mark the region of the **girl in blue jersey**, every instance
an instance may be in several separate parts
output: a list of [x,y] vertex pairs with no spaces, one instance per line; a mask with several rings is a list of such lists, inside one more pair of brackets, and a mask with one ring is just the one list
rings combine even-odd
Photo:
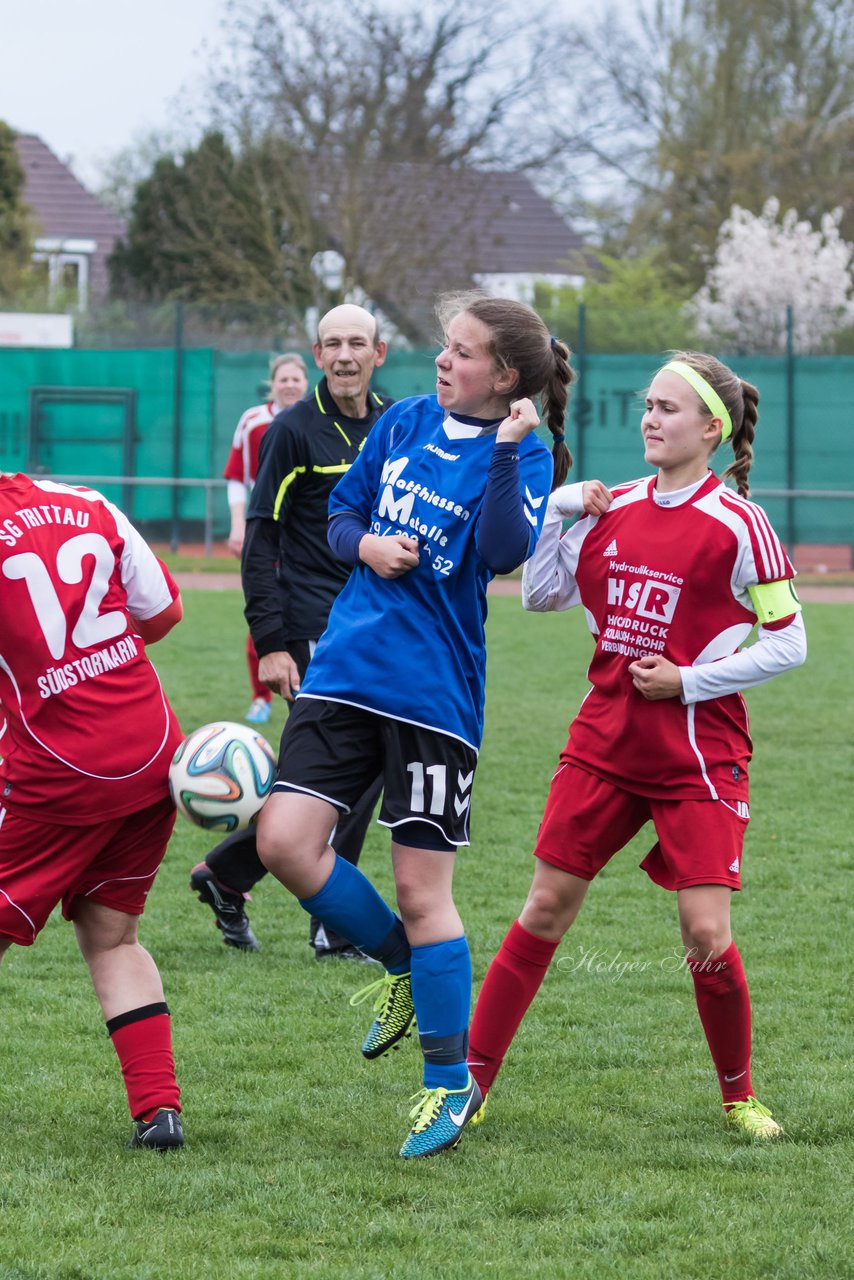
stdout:
[[[482,732],[484,706],[486,587],[492,575],[514,570],[530,556],[540,535],[549,489],[563,482],[571,461],[562,433],[571,374],[566,345],[555,340],[532,309],[512,301],[474,295],[449,301],[441,314],[446,341],[437,359],[437,394],[402,400],[387,411],[372,430],[358,459],[336,487],[330,501],[329,544],[354,570],[335,604],[282,737],[278,780],[259,821],[258,850],[266,866],[296,895],[304,908],[385,966],[386,974],[353,1000],[375,996],[375,1017],[361,1052],[373,1060],[395,1046],[417,1021],[424,1060],[424,1083],[401,1156],[427,1156],[455,1145],[482,1100],[465,1062],[472,978],[468,944],[451,894],[455,850],[467,844],[472,786]],[[335,824],[381,769],[385,780],[380,822],[390,828],[399,918],[359,870],[337,857],[328,843]],[[552,455],[534,433],[539,419],[531,398],[540,395],[553,442]]]

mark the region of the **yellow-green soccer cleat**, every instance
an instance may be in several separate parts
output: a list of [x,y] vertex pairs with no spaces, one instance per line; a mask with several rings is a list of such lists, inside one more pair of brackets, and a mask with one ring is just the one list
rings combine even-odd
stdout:
[[376,1015],[369,1029],[361,1050],[364,1057],[372,1060],[397,1047],[401,1040],[410,1035],[415,1016],[411,990],[411,974],[395,975],[386,972],[381,978],[354,994],[350,1000],[351,1006],[356,1006],[375,996],[373,1011]]
[[412,1128],[400,1151],[400,1155],[406,1158],[431,1156],[456,1147],[460,1140],[463,1128],[471,1121],[481,1106],[482,1098],[479,1087],[470,1074],[466,1089],[451,1091],[443,1088],[423,1089],[415,1097],[416,1104],[410,1113]]
[[750,1096],[746,1100],[735,1102],[726,1113],[726,1121],[731,1127],[736,1128],[750,1136],[762,1139],[772,1139],[783,1135],[784,1131],[782,1126],[774,1120],[770,1111],[759,1103],[755,1096]]
[[479,1108],[472,1117],[470,1122],[472,1126],[477,1126],[483,1123],[486,1117],[488,1100],[489,1094],[483,1096],[481,1104]]

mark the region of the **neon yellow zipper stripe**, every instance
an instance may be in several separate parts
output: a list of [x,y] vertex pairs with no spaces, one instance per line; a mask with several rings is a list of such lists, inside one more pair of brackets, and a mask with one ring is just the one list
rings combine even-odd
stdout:
[[274,504],[273,519],[278,520],[283,500],[287,489],[299,474],[304,474],[307,468],[301,466],[296,468],[284,478],[278,490]]

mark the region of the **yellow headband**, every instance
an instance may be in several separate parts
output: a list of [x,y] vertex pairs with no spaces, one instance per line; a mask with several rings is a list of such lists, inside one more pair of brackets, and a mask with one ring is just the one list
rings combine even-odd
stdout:
[[662,371],[672,371],[689,383],[715,418],[716,416],[722,420],[721,444],[732,436],[732,421],[729,413],[719,395],[699,373],[686,363],[681,361],[671,361],[663,367]]

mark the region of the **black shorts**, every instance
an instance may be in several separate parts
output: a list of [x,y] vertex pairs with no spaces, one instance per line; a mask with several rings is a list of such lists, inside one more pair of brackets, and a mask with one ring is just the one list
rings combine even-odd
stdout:
[[315,639],[286,639],[283,649],[290,654],[297,666],[300,680],[304,679],[310,659],[313,654],[316,643]]
[[384,795],[378,821],[391,829],[400,843],[426,848],[447,849],[469,844],[469,812],[478,752],[455,737],[343,703],[311,697],[298,698],[283,730],[275,791],[295,791],[317,796],[346,813],[380,772],[384,779]]

